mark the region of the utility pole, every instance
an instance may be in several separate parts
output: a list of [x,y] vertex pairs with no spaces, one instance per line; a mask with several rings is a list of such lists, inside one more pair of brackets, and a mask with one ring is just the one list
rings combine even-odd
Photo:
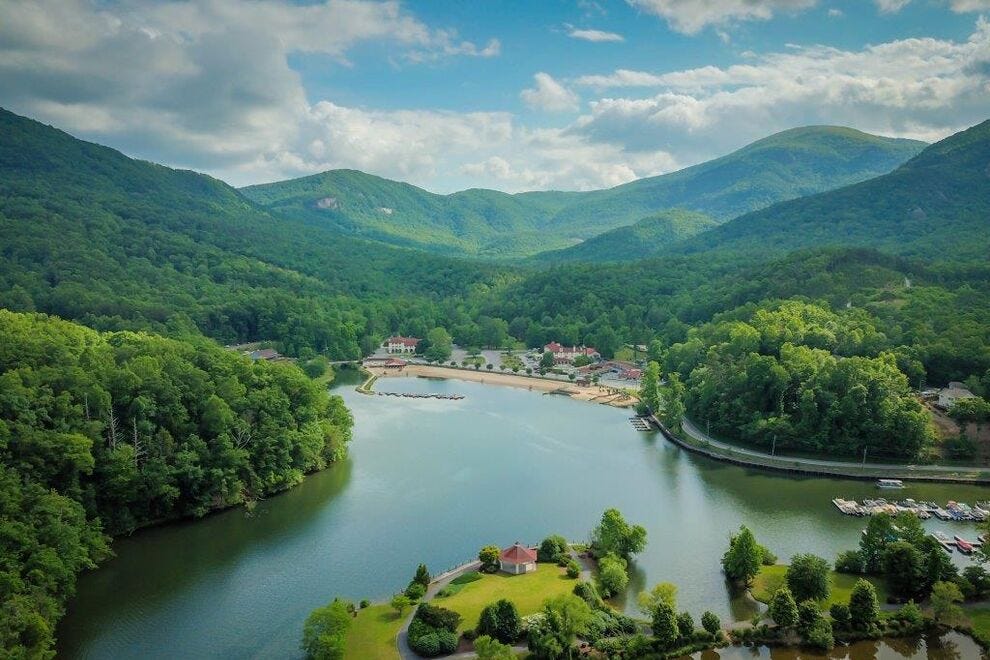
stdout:
[[771,457],[775,456],[776,435],[774,435],[772,441],[772,448]]
[[867,454],[867,448],[868,447],[864,446],[863,457],[862,465],[865,469],[865,465]]

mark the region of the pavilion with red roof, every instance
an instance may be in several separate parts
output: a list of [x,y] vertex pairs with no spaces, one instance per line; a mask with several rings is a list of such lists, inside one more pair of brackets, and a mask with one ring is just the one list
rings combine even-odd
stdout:
[[502,550],[500,556],[500,570],[507,573],[514,574],[520,574],[536,571],[537,554],[536,550],[525,546],[518,542],[511,546]]

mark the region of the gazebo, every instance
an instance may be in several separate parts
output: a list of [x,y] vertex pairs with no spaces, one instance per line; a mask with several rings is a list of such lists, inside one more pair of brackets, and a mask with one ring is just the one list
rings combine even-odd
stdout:
[[536,571],[537,554],[535,550],[527,547],[518,542],[511,546],[502,550],[500,556],[500,571],[512,574],[520,574]]

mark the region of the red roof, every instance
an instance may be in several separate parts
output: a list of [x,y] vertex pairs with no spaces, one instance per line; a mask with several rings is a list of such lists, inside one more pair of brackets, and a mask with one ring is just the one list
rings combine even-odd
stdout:
[[545,347],[545,351],[548,351],[552,353],[556,353],[563,350],[563,346],[556,342],[549,342]]
[[517,542],[515,544],[501,551],[500,559],[506,562],[516,564],[523,564],[537,561],[537,554],[535,550],[526,547]]
[[416,346],[420,340],[416,338],[407,337],[399,336],[392,336],[387,341],[388,344],[401,344],[407,346]]

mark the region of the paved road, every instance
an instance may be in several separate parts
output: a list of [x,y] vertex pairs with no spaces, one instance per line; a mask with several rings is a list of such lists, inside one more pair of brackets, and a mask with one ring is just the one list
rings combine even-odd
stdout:
[[[439,576],[428,586],[426,594],[420,602],[426,602],[432,600],[438,592],[450,583],[455,578],[467,572],[479,570],[482,562],[476,560],[460,566]],[[404,660],[419,660],[420,656],[413,652],[408,643],[408,629],[416,612],[416,607],[413,607],[397,636],[396,643],[400,658]]]
[[828,468],[836,470],[845,470],[853,474],[861,474],[865,471],[874,471],[878,473],[887,471],[903,475],[910,475],[914,473],[921,475],[932,472],[945,473],[986,473],[986,468],[930,465],[920,466],[897,464],[883,464],[868,462],[865,467],[860,463],[808,458],[772,456],[763,452],[744,448],[714,439],[696,427],[686,416],[682,421],[682,428],[685,434],[699,441],[706,442],[715,447],[732,452],[737,455],[747,456],[764,461],[782,460],[792,464],[798,463],[804,466]]

